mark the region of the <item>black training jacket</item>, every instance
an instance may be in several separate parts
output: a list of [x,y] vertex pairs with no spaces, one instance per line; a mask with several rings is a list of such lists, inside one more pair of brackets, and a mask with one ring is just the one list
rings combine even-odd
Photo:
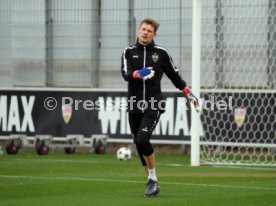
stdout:
[[[161,91],[161,80],[164,72],[172,82],[177,89],[181,90],[186,87],[186,84],[179,74],[179,71],[176,66],[175,66],[169,53],[165,48],[158,46],[153,41],[149,44],[145,46],[141,44],[137,40],[136,44],[132,46],[126,48],[123,52],[122,56],[121,69],[123,78],[128,82],[128,111],[132,113],[139,113],[144,112],[150,110],[154,110],[158,109],[162,112],[165,110],[164,107],[165,106]],[[133,78],[133,72],[144,67],[152,67],[155,72],[155,74],[153,78],[146,80]],[[162,100],[163,105],[160,102],[158,107],[158,102]]]

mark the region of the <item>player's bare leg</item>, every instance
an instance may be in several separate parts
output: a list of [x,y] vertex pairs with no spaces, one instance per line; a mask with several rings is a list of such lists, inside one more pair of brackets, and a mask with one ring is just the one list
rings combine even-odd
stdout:
[[152,155],[148,156],[144,156],[144,158],[146,162],[149,169],[151,169],[155,168],[155,157],[154,152]]

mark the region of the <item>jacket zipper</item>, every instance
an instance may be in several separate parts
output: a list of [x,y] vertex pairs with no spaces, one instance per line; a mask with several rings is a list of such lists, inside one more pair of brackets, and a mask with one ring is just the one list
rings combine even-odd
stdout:
[[[142,112],[144,112],[145,100],[145,94],[146,90],[145,92],[146,88],[145,81],[143,78],[143,101]],[[145,69],[146,65],[146,48],[144,45],[144,53],[143,66]]]

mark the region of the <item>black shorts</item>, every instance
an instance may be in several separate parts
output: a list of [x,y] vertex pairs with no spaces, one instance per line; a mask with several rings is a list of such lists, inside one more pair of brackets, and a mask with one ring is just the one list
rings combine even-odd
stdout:
[[150,139],[153,131],[155,128],[160,118],[161,113],[159,110],[155,110],[153,111],[148,111],[144,113],[129,113],[129,123],[131,131],[135,138],[139,138],[139,134],[144,134],[143,136]]

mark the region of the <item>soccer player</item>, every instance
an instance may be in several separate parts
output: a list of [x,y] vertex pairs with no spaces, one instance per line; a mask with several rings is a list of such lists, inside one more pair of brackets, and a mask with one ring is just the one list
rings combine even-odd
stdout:
[[155,164],[155,157],[153,147],[150,142],[151,136],[154,129],[159,120],[160,116],[165,110],[165,102],[162,97],[161,88],[161,80],[164,72],[172,82],[176,88],[182,91],[195,106],[198,106],[198,100],[192,93],[190,88],[186,86],[186,82],[180,76],[178,68],[175,66],[169,53],[166,49],[155,44],[154,39],[157,34],[159,23],[152,19],[147,18],[141,21],[138,31],[138,37],[136,43],[132,46],[126,48],[123,52],[121,60],[121,70],[123,78],[128,82],[128,108],[130,129],[134,137],[134,141],[142,164],[143,165],[148,176],[148,181],[144,195],[147,196],[155,196],[159,194],[160,190],[156,173]]

